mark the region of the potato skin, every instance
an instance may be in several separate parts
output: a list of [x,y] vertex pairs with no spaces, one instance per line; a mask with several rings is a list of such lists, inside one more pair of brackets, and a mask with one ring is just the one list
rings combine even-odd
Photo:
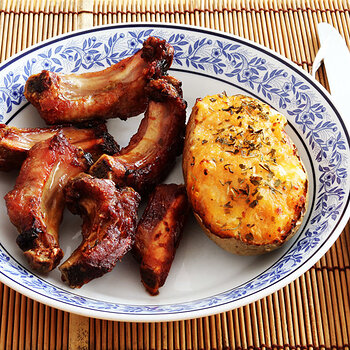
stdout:
[[215,243],[229,252],[241,255],[254,255],[266,253],[279,247],[293,236],[302,222],[307,206],[308,181],[306,172],[295,146],[284,130],[286,118],[261,101],[247,96],[237,95],[228,97],[225,93],[198,99],[193,109],[187,126],[183,159],[183,171],[187,193],[196,218],[207,234]]

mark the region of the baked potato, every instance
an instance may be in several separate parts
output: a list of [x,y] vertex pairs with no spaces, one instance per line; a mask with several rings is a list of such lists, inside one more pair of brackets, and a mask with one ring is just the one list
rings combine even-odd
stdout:
[[242,95],[228,96],[224,93],[197,99],[187,126],[183,158],[183,170],[187,193],[195,216],[209,237],[221,247],[230,252],[242,255],[254,255],[269,252],[279,247],[294,235],[303,219],[307,206],[308,180],[306,171],[294,144],[285,132],[286,118],[268,105],[256,99]]

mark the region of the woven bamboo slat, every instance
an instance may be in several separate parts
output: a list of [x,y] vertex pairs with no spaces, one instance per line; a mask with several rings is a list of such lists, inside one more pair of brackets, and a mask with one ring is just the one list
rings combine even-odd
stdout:
[[[154,323],[132,323],[107,321],[82,317],[48,307],[21,295],[0,283],[0,349],[252,349],[350,349],[350,228],[348,224],[344,231],[330,250],[308,271],[293,283],[265,298],[247,306],[221,314],[185,321]],[[316,22],[326,21],[335,26],[343,36],[350,48],[350,2],[346,0],[213,0],[143,0],[54,0],[0,0],[0,63],[23,49],[48,38],[75,30],[104,24],[143,21],[153,21],[191,24],[221,30],[253,40],[278,52],[290,59],[305,70],[309,71],[319,46],[316,29]],[[319,81],[328,89],[325,72],[322,67],[317,74]]]

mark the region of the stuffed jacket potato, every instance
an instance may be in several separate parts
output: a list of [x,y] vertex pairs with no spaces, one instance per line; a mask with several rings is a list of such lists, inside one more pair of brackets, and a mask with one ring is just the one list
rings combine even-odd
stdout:
[[284,130],[286,118],[266,104],[256,99],[240,95],[229,97],[224,93],[197,100],[187,126],[183,160],[183,169],[186,187],[189,199],[196,217],[210,238],[223,248],[233,253],[244,255],[261,254],[275,249],[291,238],[299,226],[306,210],[308,185],[307,174],[295,146]]

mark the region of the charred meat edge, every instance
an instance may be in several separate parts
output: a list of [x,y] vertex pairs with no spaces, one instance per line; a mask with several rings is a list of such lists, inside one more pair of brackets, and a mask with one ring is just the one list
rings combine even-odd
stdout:
[[62,274],[62,280],[66,282],[73,288],[79,288],[86,283],[111,271],[116,264],[131,248],[134,242],[134,236],[136,227],[137,211],[140,200],[139,194],[132,189],[127,187],[120,189],[110,180],[95,178],[87,174],[80,174],[69,182],[64,191],[68,209],[74,214],[81,215],[83,219],[82,230],[83,241],[73,253],[59,268]]
[[144,111],[147,105],[148,99],[145,92],[145,88],[150,79],[156,79],[166,73],[172,62],[174,51],[173,47],[160,38],[150,37],[143,43],[143,48],[131,56],[101,71],[78,74],[59,74],[45,70],[38,74],[29,77],[25,86],[25,96],[37,109],[42,118],[49,124],[73,123],[95,119],[119,118],[124,119],[138,115]]
[[173,261],[177,247],[181,238],[185,222],[189,208],[185,187],[183,185],[169,184],[163,184],[157,186],[151,195],[148,204],[136,230],[135,243],[133,250],[133,254],[135,258],[140,264],[140,268],[141,280],[147,291],[152,295],[158,295],[160,287],[164,285]]
[[119,151],[119,146],[112,136],[108,133],[107,128],[104,122],[95,121],[78,125],[64,125],[42,128],[19,128],[8,126],[4,124],[0,124],[0,171],[9,171],[20,168],[27,155],[29,150],[37,143],[53,136],[60,131],[66,136],[69,142],[75,146],[83,149],[86,153],[90,153],[95,162],[102,154],[108,154],[112,155]]
[[57,266],[63,255],[58,239],[58,231],[64,208],[64,199],[62,190],[70,178],[88,169],[89,163],[83,151],[72,146],[61,132],[51,138],[40,142],[33,146],[22,166],[14,188],[5,197],[9,218],[19,231],[17,243],[22,250],[30,265],[34,269],[44,273],[49,272]]
[[90,168],[90,173],[100,178],[105,178],[112,179],[117,185],[133,187],[137,191],[142,194],[149,192],[167,176],[175,163],[176,157],[182,153],[185,130],[186,108],[186,103],[182,98],[181,83],[171,76],[149,82],[147,88],[148,94],[151,98],[144,117],[137,132],[131,139],[129,145],[122,149],[116,156],[102,155],[98,161]]

